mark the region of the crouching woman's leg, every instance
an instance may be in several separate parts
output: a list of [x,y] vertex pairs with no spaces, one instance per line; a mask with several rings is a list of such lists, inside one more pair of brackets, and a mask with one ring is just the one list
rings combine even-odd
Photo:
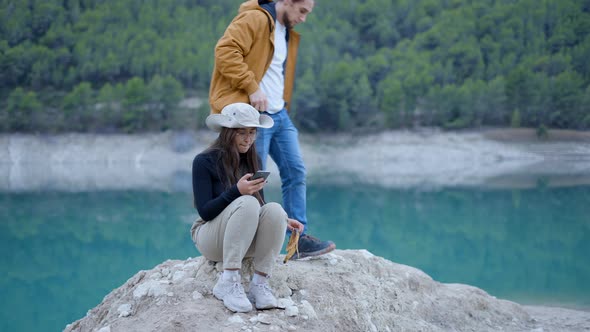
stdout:
[[229,205],[214,219],[196,228],[193,233],[193,239],[198,250],[208,259],[214,261],[222,261],[224,270],[213,290],[214,295],[223,301],[226,307],[235,312],[249,312],[252,308],[244,292],[239,273],[243,259],[251,246],[257,231],[261,208],[257,199],[252,196],[244,195],[235,200]]
[[261,208],[258,229],[252,244],[246,255],[254,257],[254,262],[255,272],[249,289],[248,296],[251,302],[254,303],[257,309],[265,309],[277,307],[277,300],[272,293],[268,284],[268,279],[282,246],[287,225],[287,215],[281,205],[276,203],[267,203]]
[[266,275],[270,274],[282,247],[284,241],[287,224],[287,215],[281,205],[277,203],[272,202],[264,205],[261,209],[259,222],[257,231],[251,247],[247,255],[254,257],[254,266],[256,271]]

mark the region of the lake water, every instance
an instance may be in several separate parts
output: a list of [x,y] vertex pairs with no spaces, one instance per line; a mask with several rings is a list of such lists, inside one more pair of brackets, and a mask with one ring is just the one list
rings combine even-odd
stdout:
[[[525,189],[456,188],[424,191],[417,189],[392,189],[363,185],[308,184],[308,196],[311,233],[321,238],[332,239],[340,249],[365,249],[392,261],[420,268],[439,282],[464,283],[480,287],[492,295],[526,304],[545,304],[590,309],[590,186],[548,187],[541,180],[536,187]],[[172,192],[145,191],[37,192],[0,192],[0,264],[2,271],[0,278],[0,331],[59,331],[101,302],[104,296],[142,269],[150,269],[167,259],[183,259],[199,255],[189,237],[190,225],[196,214],[192,207],[192,194],[186,191]],[[279,188],[268,188],[267,200],[280,200]]]

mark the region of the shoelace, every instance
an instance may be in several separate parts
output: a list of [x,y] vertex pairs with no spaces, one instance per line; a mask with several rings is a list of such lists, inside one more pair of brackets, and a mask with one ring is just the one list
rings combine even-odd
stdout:
[[229,291],[228,290],[228,294],[234,294],[240,296],[245,296],[245,292],[241,284],[242,283],[233,283]]
[[272,292],[267,282],[262,284],[254,284],[254,287],[260,288],[261,289],[263,294],[266,295],[272,295]]
[[310,241],[316,243],[321,243],[322,241],[317,238],[313,237],[315,236],[307,235],[308,234],[304,235],[303,234],[302,238],[306,238]]

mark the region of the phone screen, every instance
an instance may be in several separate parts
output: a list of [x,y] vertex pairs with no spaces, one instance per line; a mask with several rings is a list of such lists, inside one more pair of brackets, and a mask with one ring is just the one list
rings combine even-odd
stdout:
[[250,179],[250,181],[261,178],[266,179],[270,174],[270,172],[268,171],[257,171]]

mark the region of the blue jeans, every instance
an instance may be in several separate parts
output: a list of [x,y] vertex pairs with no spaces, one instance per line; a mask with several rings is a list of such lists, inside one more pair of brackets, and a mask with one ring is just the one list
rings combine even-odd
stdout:
[[261,169],[266,169],[267,157],[269,154],[278,167],[281,176],[283,206],[289,218],[293,218],[304,224],[305,228],[304,234],[307,229],[306,206],[306,171],[300,149],[298,138],[298,131],[293,124],[286,109],[274,114],[263,113],[270,116],[274,121],[274,126],[268,129],[262,128],[258,128],[257,132],[256,147],[258,155],[262,162]]

